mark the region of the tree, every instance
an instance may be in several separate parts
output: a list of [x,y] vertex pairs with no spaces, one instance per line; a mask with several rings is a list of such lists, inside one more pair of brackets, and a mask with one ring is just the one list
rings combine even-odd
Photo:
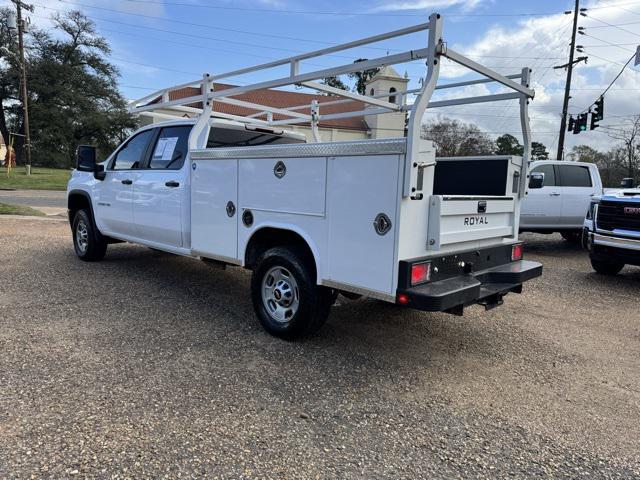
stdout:
[[329,76],[331,77],[327,77],[321,82],[324,84],[339,89],[348,91],[349,87],[342,81],[340,77],[336,76]]
[[628,127],[624,128],[609,128],[607,132],[611,138],[621,141],[624,151],[626,171],[627,176],[632,178],[637,179],[638,169],[640,166],[640,115],[636,115],[631,121]]
[[[364,95],[366,94],[366,86],[369,81],[378,73],[380,69],[376,67],[376,68],[350,73],[349,76],[350,78],[355,79],[355,84],[354,88],[359,94]],[[356,60],[355,59],[354,63],[358,63],[366,61],[368,59],[360,58]]]
[[522,156],[524,152],[524,148],[515,137],[509,134],[504,134],[496,139],[496,143],[497,149],[496,154],[501,155],[509,155]]
[[549,159],[549,154],[544,144],[537,142],[532,142],[531,147],[531,154],[532,160],[545,160]]
[[[34,165],[68,167],[72,165],[76,146],[83,143],[96,145],[102,155],[112,151],[122,138],[137,125],[135,120],[127,113],[125,101],[117,89],[118,70],[106,60],[111,51],[106,40],[97,34],[94,23],[78,11],[70,11],[62,15],[57,15],[52,18],[56,34],[34,29],[27,39],[28,43],[27,69],[30,101],[30,117],[33,158]],[[3,120],[14,127],[21,125],[23,115],[17,107],[3,113],[0,128]],[[11,86],[0,90],[1,99],[5,106],[11,105],[12,91],[18,89],[19,79],[9,79]],[[2,74],[2,85],[6,81]]]
[[605,153],[586,145],[578,145],[573,147],[569,155],[572,160],[584,162],[595,163],[598,167],[604,187],[615,187],[619,186],[620,180],[626,176],[625,159],[625,149],[622,147],[615,147]]
[[494,154],[495,146],[492,140],[474,124],[469,124],[450,119],[444,119],[428,123],[422,125],[421,137],[427,139],[434,141],[436,148],[437,156],[443,157],[452,156],[488,155]]

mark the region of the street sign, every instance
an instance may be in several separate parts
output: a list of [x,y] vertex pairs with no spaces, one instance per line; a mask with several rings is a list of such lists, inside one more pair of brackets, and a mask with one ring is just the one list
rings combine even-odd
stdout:
[[638,66],[640,63],[640,44],[637,48],[635,57],[634,66]]

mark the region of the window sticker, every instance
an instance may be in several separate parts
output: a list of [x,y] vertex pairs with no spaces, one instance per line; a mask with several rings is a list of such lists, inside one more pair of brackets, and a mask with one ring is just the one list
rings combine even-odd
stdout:
[[155,150],[153,156],[153,160],[159,160],[168,161],[172,160],[173,156],[179,137],[164,137],[159,139]]

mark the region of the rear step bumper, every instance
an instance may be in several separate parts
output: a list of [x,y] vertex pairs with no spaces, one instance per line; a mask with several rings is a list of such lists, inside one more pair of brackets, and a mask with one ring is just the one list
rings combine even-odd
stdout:
[[398,290],[398,296],[405,295],[408,301],[404,304],[408,307],[425,311],[446,311],[450,313],[461,315],[464,307],[473,304],[482,304],[488,309],[500,305],[503,296],[510,292],[520,293],[524,282],[542,275],[542,264],[533,261],[521,260],[501,265],[484,270],[454,277],[431,283],[425,284],[402,290]]

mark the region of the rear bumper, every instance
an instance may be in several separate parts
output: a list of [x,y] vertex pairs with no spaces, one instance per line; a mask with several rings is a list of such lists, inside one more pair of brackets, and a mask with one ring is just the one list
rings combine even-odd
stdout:
[[520,293],[522,289],[522,283],[542,275],[542,264],[532,261],[520,260],[479,271],[405,289],[398,291],[398,295],[406,295],[407,299],[406,306],[412,308],[425,311],[449,311],[460,314],[464,306],[475,304],[483,304],[489,308],[501,304],[503,296],[510,292]]

